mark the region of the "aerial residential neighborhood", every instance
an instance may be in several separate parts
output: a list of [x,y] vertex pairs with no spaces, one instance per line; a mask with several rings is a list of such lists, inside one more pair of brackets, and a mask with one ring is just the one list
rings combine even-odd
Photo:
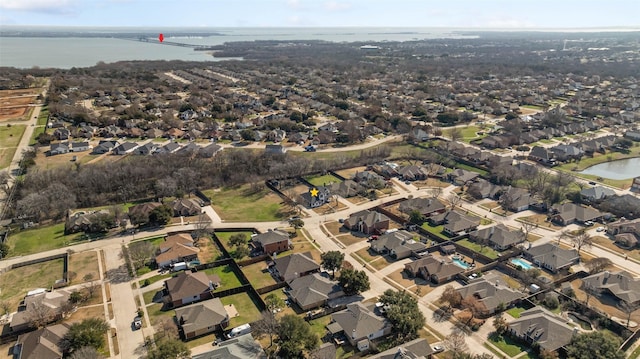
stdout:
[[[495,33],[472,38],[370,43],[303,41],[228,42],[212,47],[216,56],[241,57],[242,61],[129,61],[68,69],[6,69],[0,77],[1,200],[0,235],[0,358],[413,358],[458,359],[588,358],[595,348],[602,348],[602,358],[640,358],[640,162],[640,90],[637,74],[640,44],[632,35],[595,33],[580,40],[557,40],[559,35]],[[169,41],[162,46],[189,47],[187,42]],[[125,41],[148,42],[143,35]]]

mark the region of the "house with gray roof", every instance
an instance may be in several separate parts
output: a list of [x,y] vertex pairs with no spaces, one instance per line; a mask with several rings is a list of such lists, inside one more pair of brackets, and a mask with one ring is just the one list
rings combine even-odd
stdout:
[[449,181],[450,181],[457,185],[464,185],[475,180],[479,175],[479,173],[465,170],[463,169],[457,169],[448,174]]
[[543,349],[550,351],[555,351],[569,344],[577,330],[570,326],[561,318],[541,307],[535,307],[521,313],[519,318],[509,323],[508,328],[509,333],[529,343],[538,345]]
[[18,336],[17,341],[13,348],[13,352],[14,358],[23,359],[61,359],[64,355],[61,345],[64,337],[69,329],[69,325],[65,323],[48,326]]
[[427,217],[438,214],[445,213],[446,207],[441,201],[436,198],[413,198],[402,202],[399,205],[398,210],[403,213],[408,214],[415,210],[419,211],[423,216]]
[[390,219],[385,215],[378,212],[368,210],[364,210],[351,214],[344,222],[344,226],[351,231],[356,231],[368,234],[381,233],[389,228]]
[[218,330],[222,330],[228,326],[229,322],[229,316],[219,298],[213,298],[208,300],[176,309],[175,311],[181,337],[186,340],[192,339]]
[[368,349],[371,340],[387,336],[392,333],[392,325],[386,318],[379,316],[360,302],[347,304],[347,309],[335,313],[331,315],[331,323],[326,327],[333,336],[342,332],[351,345],[356,347],[361,351]]
[[68,302],[71,290],[59,289],[49,292],[40,292],[36,294],[26,296],[18,309],[18,311],[11,316],[10,329],[14,332],[20,332],[32,328],[33,324],[32,319],[36,311],[40,312],[44,310],[48,311],[48,324],[56,321],[62,319],[63,307]]
[[492,183],[483,179],[479,179],[479,180],[471,184],[467,189],[467,193],[477,199],[487,198],[496,199],[503,189],[503,187]]
[[582,224],[588,221],[594,221],[600,219],[604,214],[592,207],[587,207],[572,203],[565,203],[553,206],[553,210],[552,221],[561,225],[568,225],[576,222]]
[[70,149],[70,146],[68,142],[64,142],[60,143],[55,143],[50,145],[49,155],[52,156],[56,155],[69,153]]
[[133,142],[124,142],[113,149],[113,153],[116,155],[123,155],[131,153],[139,146],[137,143]]
[[329,300],[335,299],[344,296],[342,288],[337,281],[330,280],[326,274],[315,273],[295,279],[288,283],[289,289],[288,294],[291,298],[301,309],[305,311],[326,305]]
[[490,245],[496,249],[502,251],[521,243],[525,240],[523,231],[517,230],[511,230],[503,224],[501,222],[500,224],[471,232],[469,236],[470,240],[480,243],[485,243]]
[[640,303],[640,279],[634,277],[629,273],[625,271],[614,272],[605,271],[583,278],[582,283],[583,288],[588,288],[592,290],[596,290],[601,295],[607,295],[614,298],[620,302],[625,302],[628,304],[635,305]]
[[282,280],[288,283],[294,279],[320,271],[320,265],[313,260],[310,252],[304,253],[296,253],[275,259],[271,268],[275,271],[275,275]]
[[596,187],[586,188],[580,191],[582,197],[592,201],[596,201],[601,200],[607,197],[615,195],[617,193],[613,190],[602,186],[594,186]]
[[203,212],[203,211],[198,200],[191,198],[180,198],[173,201],[170,205],[173,211],[173,215],[176,217],[181,216],[194,216],[199,214]]
[[456,290],[460,294],[462,298],[475,297],[482,306],[481,316],[489,316],[495,313],[497,308],[502,306],[505,308],[525,297],[526,294],[512,289],[499,280],[490,280],[483,278],[479,278]]
[[528,156],[530,160],[541,162],[545,164],[550,164],[555,162],[555,154],[547,149],[541,146],[534,146],[531,150]]
[[279,230],[274,230],[259,234],[252,237],[250,244],[257,253],[265,253],[271,255],[285,251],[291,248],[292,243],[289,235],[287,232]]
[[369,359],[427,359],[431,358],[434,352],[429,342],[424,338],[418,338],[416,339],[405,343],[369,357]]
[[347,180],[330,184],[329,187],[330,193],[341,196],[341,197],[346,198],[356,196],[363,191],[364,191],[364,187],[358,183],[352,180],[348,179]]
[[459,274],[463,273],[465,269],[453,263],[450,259],[443,257],[437,257],[432,255],[428,255],[411,262],[405,265],[404,270],[412,277],[419,277],[437,284],[445,283],[454,279]]
[[419,241],[414,240],[414,235],[406,230],[400,230],[393,232],[384,234],[372,241],[370,246],[371,250],[379,254],[387,255],[387,254],[398,260],[410,257],[411,255],[416,256],[427,251],[427,246]]
[[409,165],[403,167],[398,170],[398,173],[401,178],[406,181],[411,181],[422,180],[426,179],[428,174],[421,167],[414,165]]
[[579,261],[579,256],[578,252],[575,248],[569,249],[564,249],[553,243],[546,243],[541,245],[530,248],[524,251],[524,256],[535,264],[548,270],[554,273],[571,266]]
[[480,224],[480,218],[470,216],[454,210],[439,214],[428,218],[429,222],[434,225],[444,225],[443,230],[445,233],[451,236],[458,236],[475,230]]
[[261,346],[259,342],[256,341],[250,333],[242,335],[218,343],[216,348],[209,351],[191,356],[192,359],[266,359],[268,358]]
[[516,212],[520,212],[529,209],[529,206],[537,202],[531,195],[529,192],[523,189],[515,187],[510,187],[504,192],[500,198],[500,201],[503,208],[509,211]]

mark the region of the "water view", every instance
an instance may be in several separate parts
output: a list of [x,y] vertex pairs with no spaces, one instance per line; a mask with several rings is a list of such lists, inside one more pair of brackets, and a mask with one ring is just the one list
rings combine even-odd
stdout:
[[617,180],[621,180],[633,178],[640,176],[640,158],[630,158],[616,161],[603,163],[590,167],[579,173],[583,174],[594,175],[599,177]]

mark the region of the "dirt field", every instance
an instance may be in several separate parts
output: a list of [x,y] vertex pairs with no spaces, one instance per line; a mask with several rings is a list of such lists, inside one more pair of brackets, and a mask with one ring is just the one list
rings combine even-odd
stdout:
[[4,121],[20,119],[22,117],[27,113],[29,113],[28,108],[29,104],[35,103],[37,95],[41,92],[41,88],[29,88],[31,89],[11,90],[0,90],[0,122]]

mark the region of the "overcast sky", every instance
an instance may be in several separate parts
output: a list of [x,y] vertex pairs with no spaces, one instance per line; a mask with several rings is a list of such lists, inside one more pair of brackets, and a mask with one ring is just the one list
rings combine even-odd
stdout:
[[348,26],[369,27],[442,27],[485,28],[565,28],[640,27],[640,0],[333,0],[329,1],[321,0],[0,0],[0,25],[110,26],[195,27],[334,27]]

